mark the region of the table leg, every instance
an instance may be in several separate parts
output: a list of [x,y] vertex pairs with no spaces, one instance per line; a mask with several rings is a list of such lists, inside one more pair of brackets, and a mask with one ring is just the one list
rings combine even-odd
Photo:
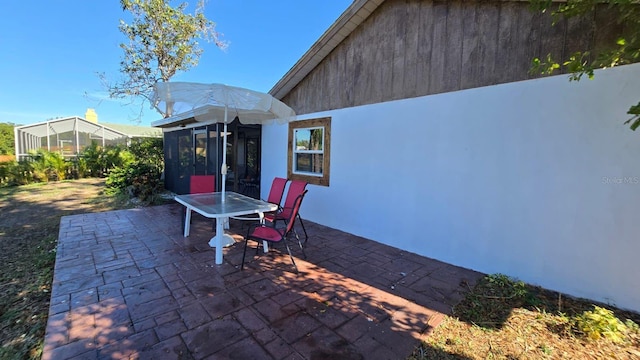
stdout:
[[191,214],[191,209],[188,207],[186,207],[186,214],[185,219],[184,232],[183,236],[186,237],[188,237],[190,232]]
[[229,235],[224,233],[224,218],[216,218],[216,233],[214,237],[210,239],[209,243],[208,243],[210,247],[215,247],[215,264],[223,264],[223,247],[226,247],[235,244],[235,240]]
[[[268,243],[267,241],[263,241],[263,249],[264,253],[268,253],[269,249],[268,248]],[[264,213],[262,212],[258,212],[260,224],[264,224]]]

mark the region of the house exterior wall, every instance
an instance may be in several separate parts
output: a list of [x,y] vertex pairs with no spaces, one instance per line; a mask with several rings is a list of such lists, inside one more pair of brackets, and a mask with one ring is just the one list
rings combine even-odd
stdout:
[[531,78],[529,71],[533,57],[546,58],[547,53],[554,53],[565,59],[578,50],[602,48],[603,44],[615,44],[615,38],[623,29],[611,18],[612,11],[603,4],[590,18],[562,20],[552,27],[552,16],[531,12],[528,1],[449,1],[387,0],[379,7],[290,92],[281,99],[299,114],[342,108],[523,80]]
[[[640,262],[636,261],[640,250],[638,213],[640,205],[640,165],[636,159],[640,149],[640,135],[622,123],[628,118],[626,110],[638,101],[640,63],[596,72],[595,81],[569,82],[564,75],[355,107],[300,116],[301,120],[328,116],[332,118],[331,186],[311,186],[300,213],[309,220],[422,255],[486,273],[504,273],[547,288],[633,310],[640,311]],[[287,126],[263,126],[263,174],[265,180],[286,174],[287,148]],[[269,186],[263,186],[262,197]]]

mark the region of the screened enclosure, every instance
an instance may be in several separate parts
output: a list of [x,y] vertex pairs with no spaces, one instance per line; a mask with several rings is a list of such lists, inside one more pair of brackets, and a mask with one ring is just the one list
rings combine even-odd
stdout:
[[[184,194],[189,192],[189,179],[191,175],[216,175],[216,189],[221,190],[221,176],[220,171],[222,163],[223,124],[209,124],[187,128],[175,128],[164,131],[165,185],[166,189],[178,194]],[[260,168],[260,139],[261,129],[260,125],[243,125],[236,121],[228,125],[227,132],[227,157],[226,161],[228,169],[226,189],[259,198]]]
[[124,133],[84,119],[79,117],[66,117],[68,118],[57,119],[35,124],[21,126],[14,128],[15,136],[15,143],[16,159],[19,160],[28,156],[29,152],[43,149],[54,152],[59,152],[65,157],[75,157],[85,148],[95,142],[99,145],[103,146],[121,144],[126,144],[129,139],[128,135]]

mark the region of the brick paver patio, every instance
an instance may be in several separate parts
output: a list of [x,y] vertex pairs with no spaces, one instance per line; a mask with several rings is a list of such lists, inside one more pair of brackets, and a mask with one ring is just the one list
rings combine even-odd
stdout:
[[305,248],[308,258],[304,259],[297,245],[291,244],[301,274],[296,275],[286,251],[280,248],[255,256],[255,249],[248,249],[248,266],[240,270],[246,222],[232,220],[230,233],[235,233],[237,244],[225,249],[224,264],[214,265],[214,250],[207,245],[212,233],[211,221],[195,214],[190,238],[181,236],[180,206],[174,204],[154,207],[62,217],[43,359],[110,359],[114,358],[167,359],[405,359],[462,297],[461,291],[475,284],[482,274],[423,257],[366,239],[306,221],[309,240]]

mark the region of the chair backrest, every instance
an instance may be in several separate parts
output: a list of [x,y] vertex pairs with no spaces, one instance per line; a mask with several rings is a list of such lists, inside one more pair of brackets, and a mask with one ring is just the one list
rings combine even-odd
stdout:
[[289,217],[289,213],[293,207],[296,199],[306,191],[307,182],[299,180],[292,180],[290,184],[282,211],[281,216],[285,218]]
[[190,194],[207,193],[215,192],[215,175],[192,175],[190,178]]
[[296,217],[297,216],[303,199],[308,190],[303,190],[303,192],[295,198],[291,208],[290,211],[288,218],[284,219],[286,220],[286,227],[285,234],[287,234],[292,230],[295,223]]
[[272,183],[270,191],[268,196],[267,201],[274,204],[280,205],[288,179],[283,178],[275,177]]

